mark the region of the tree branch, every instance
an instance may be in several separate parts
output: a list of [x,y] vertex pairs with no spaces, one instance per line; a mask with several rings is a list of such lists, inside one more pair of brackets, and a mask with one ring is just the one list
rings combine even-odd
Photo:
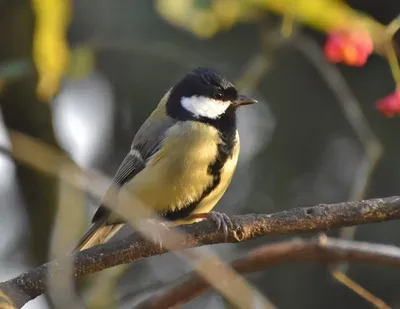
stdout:
[[[227,241],[231,243],[245,241],[260,236],[284,234],[302,232],[323,231],[328,229],[400,219],[400,196],[334,204],[322,204],[311,207],[297,208],[272,214],[252,214],[230,217],[236,227],[229,232]],[[72,258],[74,267],[74,277],[80,277],[118,265],[129,263],[151,256],[164,253],[166,251],[135,234],[125,239],[109,243],[76,253]],[[53,276],[62,271],[65,260],[59,259],[40,266],[6,282],[0,283],[0,297],[2,292],[12,300],[15,307],[20,308],[26,303],[43,293],[46,289],[47,276]],[[180,227],[188,236],[175,246],[175,250],[226,242],[223,232],[217,229],[211,221],[205,221]],[[168,229],[164,233],[168,237]],[[50,266],[52,271],[48,272]]]
[[[394,246],[327,238],[323,237],[318,240],[304,240],[298,239],[290,241],[264,245],[254,250],[247,255],[234,261],[231,265],[233,269],[239,273],[249,273],[258,271],[274,265],[295,261],[318,261],[323,263],[352,262],[371,263],[390,266],[400,267],[400,248]],[[166,309],[181,305],[204,293],[210,288],[209,284],[194,272],[185,275],[171,283],[168,288],[161,293],[152,293],[154,295],[136,305],[134,309]]]

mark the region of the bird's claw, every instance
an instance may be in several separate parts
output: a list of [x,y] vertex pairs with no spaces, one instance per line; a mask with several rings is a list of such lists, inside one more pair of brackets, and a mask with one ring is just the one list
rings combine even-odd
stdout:
[[233,229],[234,226],[231,219],[224,213],[214,212],[216,211],[212,211],[208,213],[208,218],[214,222],[217,226],[218,230],[222,228],[225,238],[225,242],[227,242],[229,229]]

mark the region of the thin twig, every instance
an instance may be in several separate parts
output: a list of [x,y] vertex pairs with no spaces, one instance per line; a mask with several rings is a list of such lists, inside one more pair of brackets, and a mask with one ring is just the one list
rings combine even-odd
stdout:
[[[315,67],[335,96],[344,116],[351,126],[362,144],[365,153],[357,168],[352,186],[350,189],[349,200],[357,200],[363,198],[371,176],[383,152],[383,146],[371,127],[362,110],[361,105],[355,96],[337,67],[327,62],[319,45],[312,39],[305,35],[299,34],[297,39],[293,40],[294,45]],[[348,239],[354,239],[356,227],[345,228],[341,232],[341,237]],[[346,271],[346,265],[340,265],[341,271]]]
[[[334,204],[321,204],[313,207],[297,208],[272,214],[252,214],[230,217],[236,227],[229,231],[227,242],[234,243],[249,240],[259,236],[285,234],[301,232],[323,231],[328,229],[400,219],[400,196]],[[88,249],[73,255],[74,271],[74,277],[84,276],[108,268],[121,264],[131,263],[150,256],[161,254],[167,251],[136,235],[132,235],[128,238]],[[62,265],[62,260],[55,260],[23,274],[6,282],[0,283],[0,289],[13,300],[16,306],[20,307],[30,300],[40,295],[46,290],[45,279],[48,273],[48,269],[51,265],[53,273]],[[206,220],[201,222],[181,227],[183,237],[174,246],[174,250],[196,247],[204,245],[224,243],[225,239],[224,233],[216,228],[212,221]],[[162,237],[167,239],[172,230],[165,230]]]
[[298,35],[297,39],[293,40],[294,45],[316,68],[335,96],[343,112],[343,114],[352,127],[365,150],[367,158],[369,162],[365,173],[357,173],[358,178],[363,183],[357,184],[357,182],[351,190],[350,199],[358,199],[362,197],[364,191],[360,188],[365,188],[372,170],[382,154],[383,147],[379,139],[374,133],[365,116],[358,101],[338,69],[333,65],[327,62],[319,45],[306,35]]
[[[71,228],[71,224],[78,225],[82,220],[82,212],[79,210],[83,209],[83,192],[66,182],[60,180],[58,191],[59,192],[58,207],[54,222],[53,231],[51,237],[49,252],[49,260],[60,257],[64,257],[65,253],[65,248],[73,248],[79,233],[79,229],[75,229]],[[84,309],[82,302],[76,294],[74,281],[72,260],[65,259],[63,265],[58,268],[63,270],[53,275],[51,267],[49,267],[47,281],[49,297],[55,308],[64,309],[70,308],[79,309]],[[62,167],[59,173],[63,173]]]
[[381,309],[390,309],[390,307],[384,302],[376,296],[354,281],[350,279],[347,275],[339,271],[332,271],[332,276],[339,282],[350,289],[363,298],[375,306],[376,308]]
[[[322,242],[318,240],[295,240],[284,242],[264,245],[254,250],[245,256],[234,261],[231,265],[233,269],[242,274],[259,271],[271,266],[284,263],[296,261],[316,261],[324,264],[338,262],[352,262],[385,265],[389,266],[400,267],[400,248],[394,246],[327,238]],[[191,272],[169,284],[167,290],[163,289],[161,293],[156,292],[150,297],[136,305],[134,309],[166,309],[183,304],[200,295],[206,292],[210,286],[195,273]]]

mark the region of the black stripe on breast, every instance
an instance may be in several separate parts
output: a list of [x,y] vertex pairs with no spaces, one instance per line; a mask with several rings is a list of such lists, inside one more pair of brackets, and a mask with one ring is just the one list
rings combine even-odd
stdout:
[[181,208],[181,209],[163,214],[163,217],[168,220],[173,221],[187,218],[195,210],[199,203],[218,187],[220,183],[222,169],[228,159],[232,157],[234,148],[237,142],[236,139],[236,116],[233,109],[231,113],[226,113],[224,117],[216,120],[202,119],[203,122],[213,126],[218,130],[221,141],[217,146],[217,155],[215,161],[210,164],[207,168],[207,173],[213,177],[211,184],[204,190],[199,199]]

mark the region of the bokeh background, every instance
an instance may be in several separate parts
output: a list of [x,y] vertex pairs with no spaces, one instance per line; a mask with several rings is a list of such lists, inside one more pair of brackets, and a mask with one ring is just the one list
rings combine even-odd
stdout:
[[[320,203],[333,203],[351,199],[389,196],[398,194],[400,167],[399,118],[387,119],[375,109],[375,101],[394,90],[394,82],[386,59],[378,55],[372,55],[366,65],[360,68],[329,64],[325,61],[322,49],[326,34],[297,22],[290,37],[281,36],[282,17],[261,6],[247,4],[245,0],[219,1],[81,0],[71,2],[72,7],[70,23],[65,32],[71,55],[70,65],[53,97],[40,96],[37,91],[39,76],[33,59],[34,33],[39,19],[34,9],[35,1],[17,0],[0,0],[0,104],[2,113],[0,167],[0,280],[5,280],[48,260],[48,249],[57,211],[58,183],[56,179],[14,161],[6,151],[13,148],[7,133],[8,128],[39,139],[65,152],[81,167],[96,169],[112,177],[129,148],[134,134],[168,88],[191,68],[198,66],[213,67],[231,79],[241,89],[257,98],[260,104],[240,110],[239,127],[242,143],[240,163],[232,184],[216,209],[228,214],[267,213]],[[272,268],[246,277],[279,308],[369,308],[370,304],[334,280],[324,266],[308,263],[296,263]],[[88,306],[92,308],[131,308],[137,300],[191,269],[170,253],[141,261],[120,271],[108,271],[105,281],[117,284],[116,303],[101,287]],[[347,272],[349,276],[394,308],[400,308],[400,271],[383,267],[351,265]],[[387,24],[400,13],[400,2],[396,0],[352,0],[348,2],[351,9],[361,10],[382,24]],[[354,239],[400,245],[398,221],[359,227],[355,232]],[[213,246],[225,261],[230,261],[261,244],[295,236],[265,237],[238,245],[228,244]],[[184,308],[230,308],[218,294],[211,292],[185,304]],[[228,16],[237,10],[246,12],[242,21],[228,19],[221,29],[213,24],[212,13],[218,5],[226,9]],[[88,223],[98,202],[87,195],[81,217]],[[202,16],[192,29],[183,25],[193,10],[205,10]],[[25,308],[51,308],[47,298],[43,296],[27,304]],[[71,221],[69,227],[83,233],[86,227]],[[328,231],[328,235],[339,236],[339,231]],[[329,14],[329,9],[322,6],[323,14]]]

